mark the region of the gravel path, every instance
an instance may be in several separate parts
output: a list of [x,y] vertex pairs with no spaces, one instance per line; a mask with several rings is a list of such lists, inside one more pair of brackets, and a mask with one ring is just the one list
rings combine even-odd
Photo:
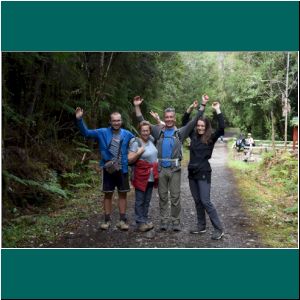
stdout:
[[155,226],[154,230],[144,233],[136,232],[134,218],[134,193],[130,192],[128,199],[128,215],[131,226],[129,232],[121,232],[115,228],[115,224],[118,218],[118,211],[114,202],[114,212],[112,216],[112,227],[107,231],[100,231],[99,226],[102,217],[93,215],[89,220],[80,220],[76,231],[63,236],[58,240],[47,246],[53,248],[94,248],[254,248],[263,247],[260,241],[258,234],[253,230],[251,221],[244,211],[241,205],[241,201],[236,191],[234,178],[231,172],[226,166],[227,158],[227,150],[226,143],[217,143],[214,150],[212,159],[210,160],[213,171],[212,176],[211,198],[225,227],[225,235],[221,240],[215,241],[211,239],[211,235],[213,228],[207,216],[207,233],[194,235],[189,233],[190,228],[196,224],[196,217],[194,203],[189,188],[186,168],[183,168],[182,176],[181,191],[182,215],[181,214],[182,226],[182,232],[176,232],[170,231],[164,232],[160,232],[158,228],[159,224],[159,210],[157,189],[153,193],[149,214]]

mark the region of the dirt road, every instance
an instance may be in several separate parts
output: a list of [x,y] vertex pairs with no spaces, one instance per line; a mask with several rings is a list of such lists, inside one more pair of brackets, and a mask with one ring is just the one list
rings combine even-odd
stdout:
[[225,235],[221,240],[215,241],[211,239],[211,235],[213,228],[208,218],[207,221],[207,233],[194,235],[189,233],[190,228],[196,224],[195,206],[189,188],[186,168],[183,168],[182,173],[181,193],[182,213],[181,218],[183,227],[181,232],[174,232],[170,230],[166,232],[159,232],[159,207],[157,189],[153,193],[149,214],[155,226],[154,230],[144,233],[140,233],[135,229],[134,214],[134,191],[130,193],[128,199],[128,215],[131,226],[129,232],[120,232],[115,226],[118,219],[118,213],[115,202],[114,207],[114,212],[112,216],[112,227],[107,231],[101,231],[99,227],[102,216],[93,216],[87,220],[82,220],[78,223],[77,230],[69,234],[64,235],[58,240],[47,246],[53,248],[102,248],[253,248],[262,247],[258,234],[253,231],[251,221],[242,208],[241,201],[236,191],[236,187],[234,178],[231,172],[226,166],[227,158],[227,150],[226,143],[221,143],[217,142],[214,150],[212,159],[210,160],[212,168],[212,179],[211,198],[225,227]]

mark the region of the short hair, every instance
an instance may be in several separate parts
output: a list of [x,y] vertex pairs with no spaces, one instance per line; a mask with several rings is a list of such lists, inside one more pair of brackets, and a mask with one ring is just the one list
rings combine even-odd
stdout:
[[175,108],[169,107],[165,109],[164,112],[164,113],[169,112],[174,112],[175,114]]
[[110,115],[110,121],[113,115],[120,115],[122,121],[122,117],[120,113],[118,112],[112,112]]
[[149,126],[150,132],[151,130],[151,126],[150,122],[143,120],[145,121],[140,122],[139,127],[138,125],[138,129],[141,130],[142,127],[145,126]]
[[165,109],[164,112],[164,117],[166,113],[171,113],[169,112],[173,113],[174,117],[176,116],[175,108],[169,107]]

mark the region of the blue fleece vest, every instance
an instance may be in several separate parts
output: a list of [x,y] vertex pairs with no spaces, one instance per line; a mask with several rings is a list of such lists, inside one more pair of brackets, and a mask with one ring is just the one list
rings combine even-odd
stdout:
[[[105,128],[101,128],[93,130],[88,129],[82,119],[76,121],[81,132],[85,137],[92,138],[96,139],[98,142],[99,150],[101,157],[100,166],[102,167],[105,162],[112,159],[112,155],[109,151],[109,146],[113,135],[113,131],[112,127]],[[121,146],[121,153],[122,173],[128,173],[128,157],[127,159],[128,152],[128,148],[129,142],[134,136],[130,131],[120,128],[120,135],[122,143]]]

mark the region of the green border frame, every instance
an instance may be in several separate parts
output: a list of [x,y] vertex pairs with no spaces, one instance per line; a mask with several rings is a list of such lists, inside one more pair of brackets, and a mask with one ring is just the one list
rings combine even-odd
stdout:
[[[206,298],[252,298],[297,299],[299,295],[299,249],[293,249],[136,249],[50,249],[1,249],[2,299],[35,298],[88,298],[92,299],[107,298],[189,298],[193,299]],[[2,51],[259,51],[299,51],[299,2],[293,2],[104,2],[15,2],[1,1]]]
[[294,250],[251,250],[247,249],[241,250],[214,250],[210,249],[202,250],[181,249],[165,250],[161,249],[153,250],[148,249],[142,250],[126,249],[110,250],[75,250],[47,249],[45,250],[2,250],[2,270],[6,271],[2,275],[2,297],[7,299],[26,298],[53,298],[96,299],[102,298],[151,299],[157,298],[182,299],[197,299],[201,298],[216,299],[233,298],[264,299],[297,299],[298,271],[298,253]]
[[299,43],[299,26],[298,2],[250,2],[246,1],[238,2],[168,2],[164,1],[160,2],[67,2],[63,1],[53,2],[44,1],[40,2],[12,2],[2,1],[2,51],[139,51],[230,51],[297,51]]

